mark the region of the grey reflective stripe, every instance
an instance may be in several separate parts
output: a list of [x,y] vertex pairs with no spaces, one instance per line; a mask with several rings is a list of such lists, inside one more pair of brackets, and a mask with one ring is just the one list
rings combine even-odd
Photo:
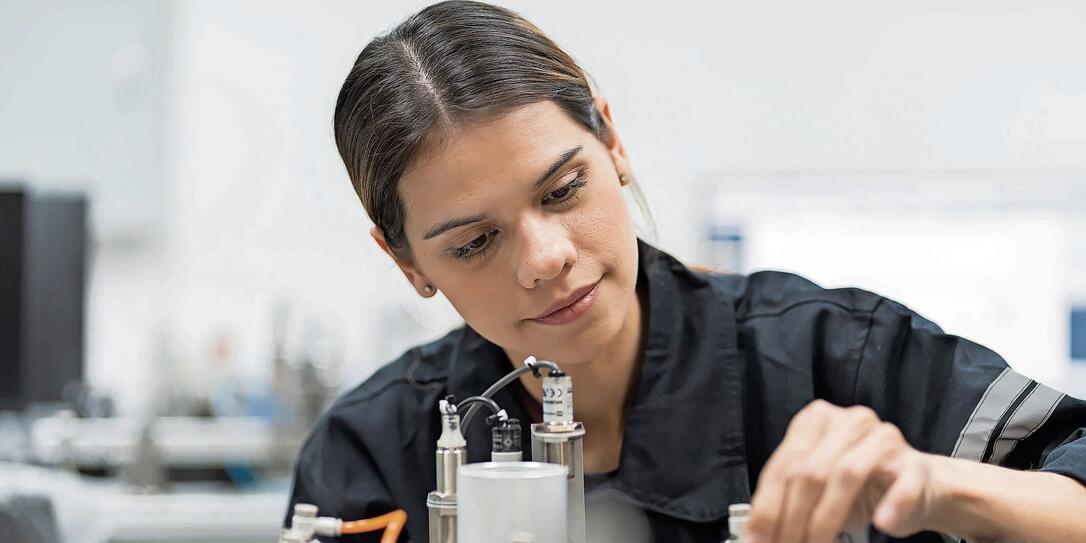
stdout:
[[1025,438],[1032,434],[1046,422],[1059,403],[1066,395],[1043,385],[1037,384],[1026,399],[1022,402],[1010,417],[994,446],[992,455],[988,462],[992,464],[1002,464],[1007,455],[1011,452],[1020,440]]
[[[996,439],[990,461],[994,463],[1000,463],[1019,440],[1029,435],[1044,423],[1063,396],[1006,367],[988,386],[964,427],[952,453],[952,457],[981,461],[987,449],[990,440]],[[1035,385],[1010,415],[997,439],[992,433],[1031,384]],[[944,543],[963,543],[962,538],[940,533]]]
[[1007,368],[991,382],[978,403],[962,431],[952,453],[952,457],[981,461],[997,424],[1025,388],[1030,384],[1031,380]]

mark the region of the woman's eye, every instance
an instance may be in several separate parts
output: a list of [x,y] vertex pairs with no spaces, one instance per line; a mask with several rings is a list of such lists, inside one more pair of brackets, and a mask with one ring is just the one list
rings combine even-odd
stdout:
[[551,192],[546,195],[543,200],[543,204],[546,205],[564,202],[572,197],[582,187],[586,185],[586,181],[579,175],[574,180]]
[[495,232],[491,231],[480,235],[465,245],[458,247],[453,250],[454,256],[461,259],[468,259],[481,253],[485,250],[494,236]]

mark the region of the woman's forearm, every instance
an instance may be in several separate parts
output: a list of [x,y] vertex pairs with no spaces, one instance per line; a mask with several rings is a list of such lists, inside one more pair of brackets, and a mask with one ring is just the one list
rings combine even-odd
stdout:
[[936,498],[931,505],[932,529],[974,541],[1057,543],[1072,541],[1086,541],[1086,486],[1066,476],[1047,472],[1021,471],[970,461],[932,455],[932,481]]

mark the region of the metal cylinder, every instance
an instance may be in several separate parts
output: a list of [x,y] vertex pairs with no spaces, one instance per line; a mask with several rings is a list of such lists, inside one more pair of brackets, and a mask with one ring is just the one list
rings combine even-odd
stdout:
[[583,448],[584,426],[579,422],[544,422],[531,425],[533,461],[562,465],[566,467],[567,481],[567,531],[569,543],[586,543]]
[[449,496],[440,495],[437,491],[428,493],[427,500],[427,505],[429,512],[429,543],[457,543],[457,500],[455,495]]
[[466,460],[466,452],[464,448],[440,448],[436,450],[435,458],[436,462],[437,486],[436,491],[441,494],[448,494],[455,495],[457,490],[456,477],[457,471],[460,465],[464,464]]
[[429,525],[430,543],[456,543],[457,517],[457,476],[458,468],[466,462],[466,449],[462,447],[438,448],[435,453],[437,484],[437,490],[429,493],[427,497],[427,505],[429,512]]

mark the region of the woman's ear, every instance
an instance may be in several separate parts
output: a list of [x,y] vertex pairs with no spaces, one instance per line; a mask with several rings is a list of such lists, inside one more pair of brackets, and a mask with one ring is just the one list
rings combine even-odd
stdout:
[[604,142],[607,147],[613,163],[619,176],[624,176],[623,179],[628,179],[632,177],[630,165],[624,146],[613,121],[608,102],[603,96],[595,96],[594,101],[595,107],[600,113],[608,130],[608,137]]
[[382,231],[379,227],[375,226],[370,229],[370,234],[382,250],[392,258],[401,271],[420,295],[427,298],[431,297],[436,293],[436,289],[418,269],[413,262],[409,259],[398,256],[389,246]]

